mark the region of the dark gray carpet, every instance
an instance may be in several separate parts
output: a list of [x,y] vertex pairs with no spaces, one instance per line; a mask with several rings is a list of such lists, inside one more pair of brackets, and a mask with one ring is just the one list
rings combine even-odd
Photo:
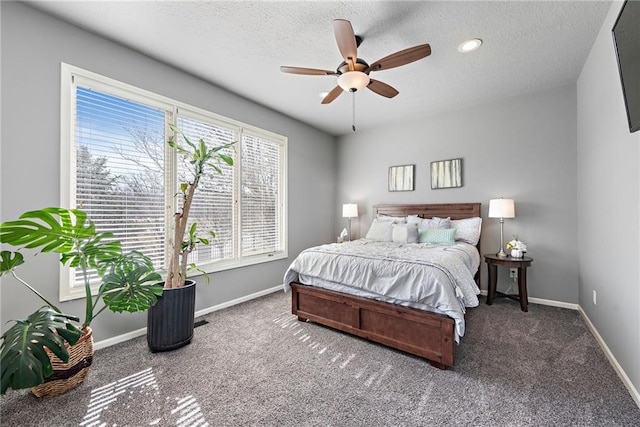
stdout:
[[191,345],[171,353],[149,353],[144,336],[97,352],[88,379],[76,390],[55,398],[37,399],[25,391],[10,391],[1,401],[1,426],[172,426],[233,426],[237,425],[274,426],[417,426],[440,425],[513,426],[640,426],[640,412],[576,311],[531,304],[529,313],[520,312],[518,303],[504,299],[468,311],[467,333],[457,351],[456,369],[440,371],[420,359],[313,324],[298,322],[290,313],[290,294],[277,293],[205,316],[210,323],[197,328]]

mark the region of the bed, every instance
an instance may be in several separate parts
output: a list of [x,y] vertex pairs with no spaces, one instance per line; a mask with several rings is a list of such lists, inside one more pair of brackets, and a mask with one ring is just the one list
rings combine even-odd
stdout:
[[[360,289],[350,281],[349,276],[355,282],[360,279],[354,275],[369,274],[363,269],[343,274],[341,281],[320,280],[318,284],[313,276],[296,270],[301,263],[316,265],[325,264],[324,258],[299,261],[302,256],[313,256],[308,252],[317,252],[324,256],[333,256],[330,268],[337,268],[347,255],[334,254],[340,244],[329,244],[303,251],[291,265],[285,274],[284,286],[286,291],[290,290],[292,298],[292,312],[301,321],[311,321],[397,349],[426,359],[433,365],[441,369],[454,366],[455,345],[464,330],[464,306],[458,285],[444,267],[430,268],[436,273],[417,273],[407,276],[406,271],[415,268],[409,264],[396,270],[401,272],[399,280],[415,280],[407,277],[420,279],[422,274],[437,274],[443,284],[437,294],[442,295],[454,291],[461,307],[459,313],[454,308],[455,304],[451,302],[452,311],[433,308],[429,305],[404,300],[393,294],[384,296],[380,294]],[[373,207],[373,217],[405,217],[415,214],[421,218],[449,218],[460,224],[466,219],[477,219],[480,225],[480,203],[456,203],[452,204],[427,204],[377,205]],[[463,248],[467,252],[473,251],[473,264],[465,274],[469,276],[475,288],[474,293],[479,295],[479,227],[476,240],[471,249]],[[361,257],[364,245],[370,244],[374,247],[378,242],[371,243],[364,239],[349,243]],[[348,265],[353,265],[355,255],[350,254]],[[387,283],[387,287],[393,290],[398,283]],[[451,279],[449,285],[444,284],[443,275]],[[417,262],[434,267],[430,261]],[[456,247],[451,246],[448,250],[462,252]],[[390,251],[389,258],[395,258]],[[437,252],[439,258],[444,253]],[[365,254],[363,263],[367,263]],[[471,286],[465,282],[464,287]]]

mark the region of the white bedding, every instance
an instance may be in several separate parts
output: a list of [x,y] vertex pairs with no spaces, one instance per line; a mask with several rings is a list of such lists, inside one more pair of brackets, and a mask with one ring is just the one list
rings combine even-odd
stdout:
[[329,244],[306,249],[292,262],[284,277],[284,290],[290,291],[289,284],[294,281],[351,294],[444,314],[454,319],[456,343],[464,335],[465,327],[464,318],[465,308],[477,306],[480,291],[473,278],[480,265],[480,256],[475,246],[457,241],[454,245],[429,244],[402,244],[361,239],[340,244]]

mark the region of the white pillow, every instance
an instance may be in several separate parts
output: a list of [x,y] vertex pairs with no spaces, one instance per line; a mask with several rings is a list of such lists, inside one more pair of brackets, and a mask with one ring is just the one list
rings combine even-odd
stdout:
[[388,221],[394,223],[405,223],[405,217],[400,217],[392,216],[388,215],[378,214],[377,219],[381,221]]
[[450,217],[444,218],[434,217],[430,219],[423,219],[419,228],[422,229],[446,229],[453,228],[452,223]]
[[393,221],[383,221],[376,219],[374,219],[366,235],[367,240],[368,239],[380,241],[391,242],[392,240],[392,231]]
[[418,240],[418,224],[393,224],[392,231],[392,241],[398,243],[416,243]]
[[478,217],[464,219],[451,221],[451,228],[456,228],[455,239],[457,241],[462,241],[473,245],[477,245],[480,238],[482,219]]
[[416,215],[408,215],[406,218],[406,223],[409,224],[415,224],[418,226],[420,226],[423,219],[420,216]]

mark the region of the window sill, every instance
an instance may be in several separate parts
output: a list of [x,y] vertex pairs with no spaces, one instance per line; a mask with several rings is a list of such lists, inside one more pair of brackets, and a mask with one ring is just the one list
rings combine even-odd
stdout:
[[[288,258],[288,255],[286,251],[282,251],[267,255],[259,255],[245,258],[241,260],[236,260],[220,261],[199,266],[198,268],[208,274],[239,268]],[[67,295],[60,295],[60,302],[85,298],[85,294],[84,287],[78,286],[70,289]],[[94,296],[97,294],[99,286],[97,285],[92,286],[92,292]],[[197,271],[191,276],[200,276],[203,274]],[[160,274],[164,277],[166,272],[160,270]]]

